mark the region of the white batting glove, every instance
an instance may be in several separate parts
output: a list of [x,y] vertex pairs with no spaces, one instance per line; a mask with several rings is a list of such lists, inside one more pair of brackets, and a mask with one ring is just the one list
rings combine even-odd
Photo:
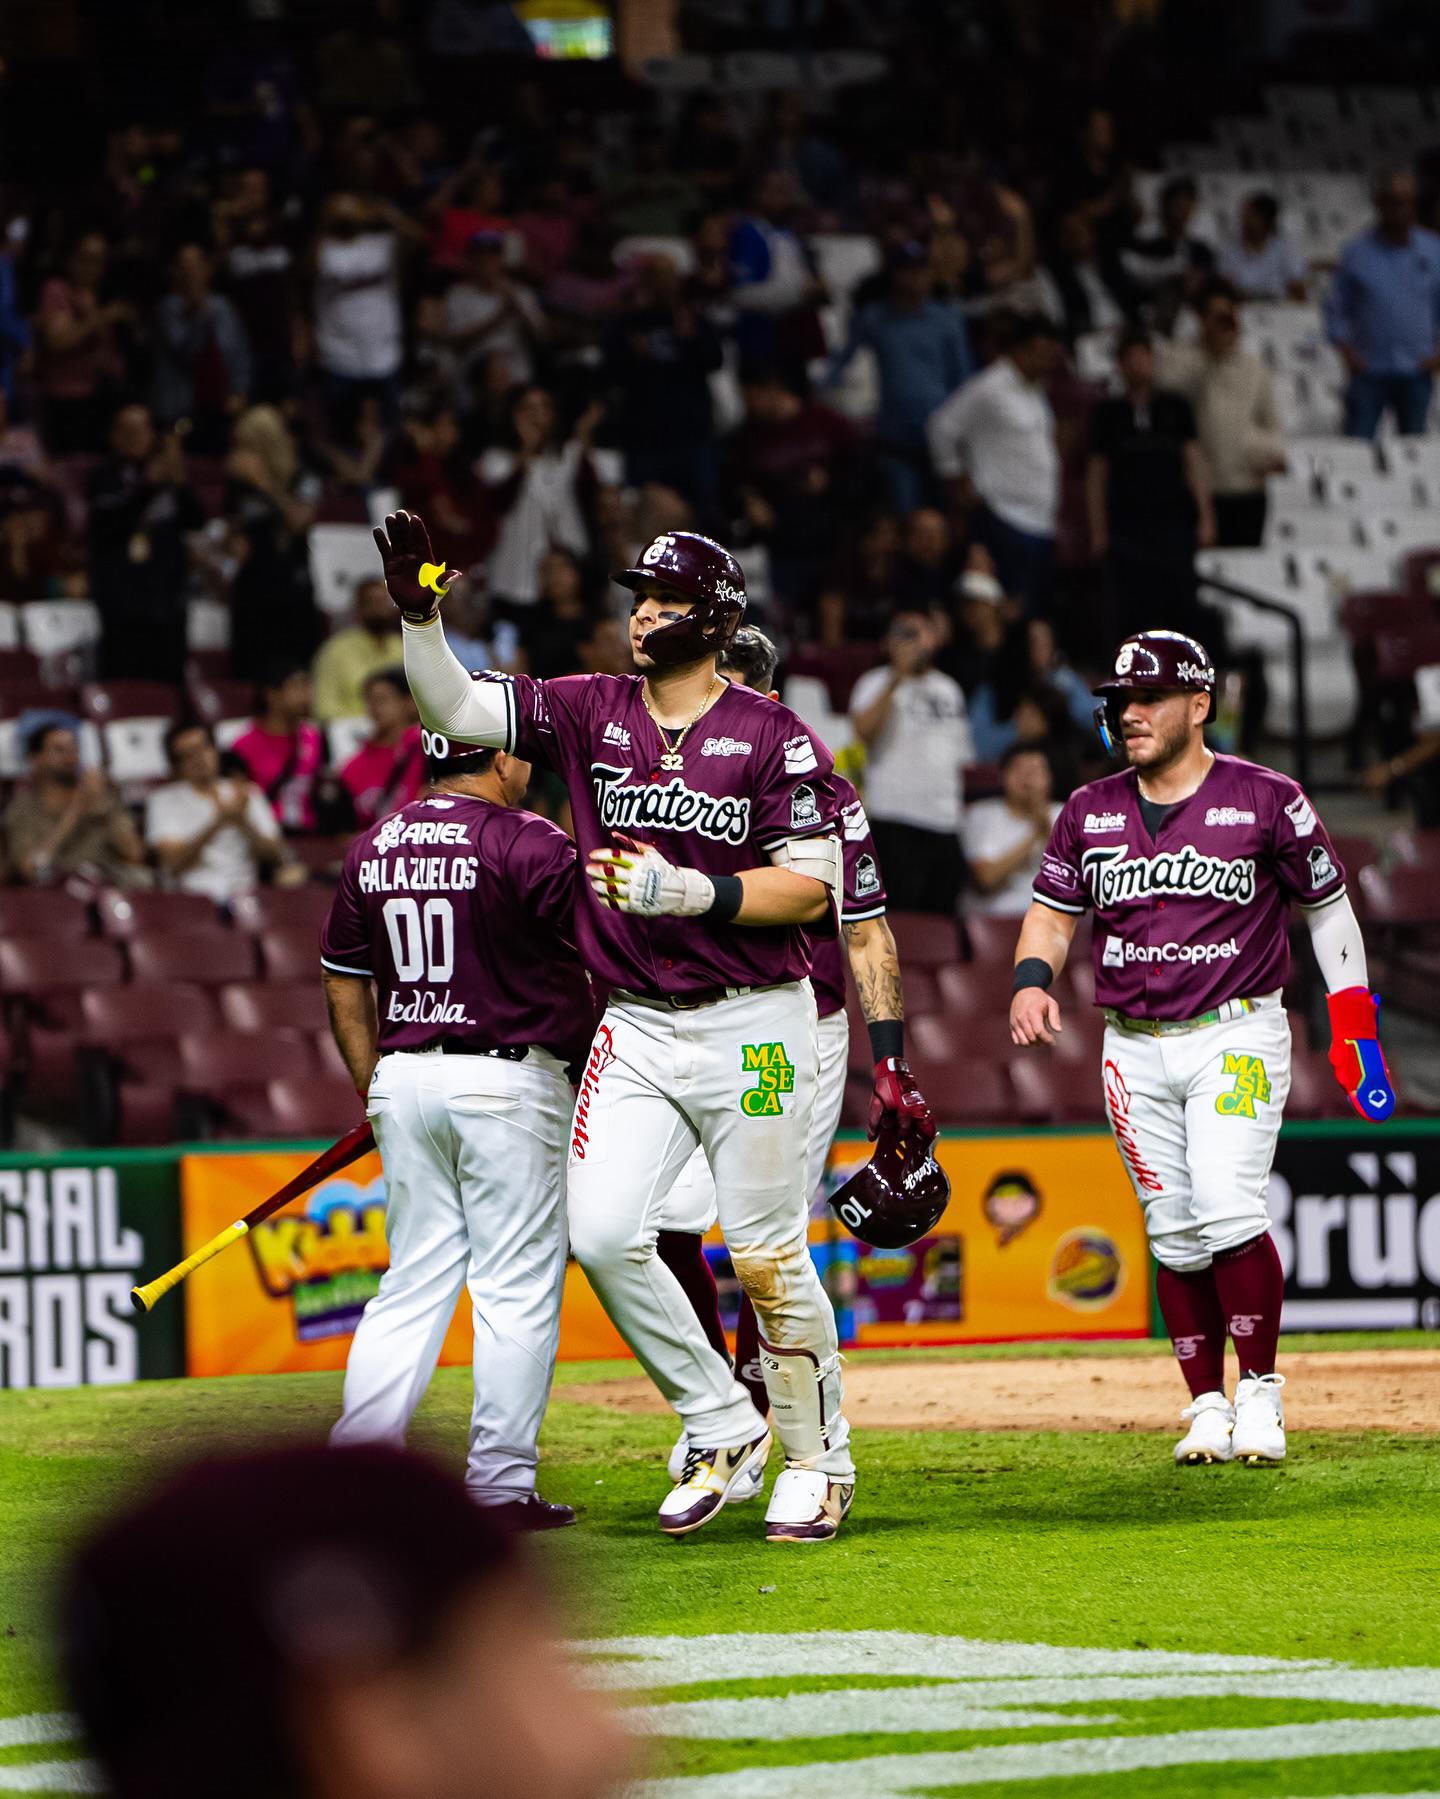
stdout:
[[592,850],[588,859],[588,877],[597,896],[610,907],[647,918],[661,915],[698,916],[710,911],[716,895],[711,879],[698,871],[673,865],[657,850],[649,846],[629,845]]

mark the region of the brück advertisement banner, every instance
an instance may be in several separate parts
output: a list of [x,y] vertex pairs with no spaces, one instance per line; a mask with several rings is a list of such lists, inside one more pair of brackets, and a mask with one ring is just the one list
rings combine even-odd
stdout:
[[143,1320],[131,1308],[130,1289],[171,1267],[180,1255],[177,1158],[171,1151],[124,1151],[0,1158],[0,1388],[39,1388],[121,1384],[143,1377],[174,1377],[184,1373],[184,1319],[179,1304]]

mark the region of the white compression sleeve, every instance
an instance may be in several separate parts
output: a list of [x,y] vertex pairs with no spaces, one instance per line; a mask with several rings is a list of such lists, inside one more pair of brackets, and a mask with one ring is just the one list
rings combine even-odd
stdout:
[[402,619],[405,671],[422,720],[431,730],[476,745],[506,749],[513,748],[509,724],[508,687],[501,681],[474,681],[449,646],[438,618],[420,623]]
[[1328,992],[1332,993],[1348,987],[1368,985],[1367,960],[1361,931],[1348,895],[1327,905],[1303,911],[1318,964]]

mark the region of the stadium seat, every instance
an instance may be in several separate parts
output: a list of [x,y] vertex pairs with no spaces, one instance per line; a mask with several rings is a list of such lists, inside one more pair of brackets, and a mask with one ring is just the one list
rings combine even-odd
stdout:
[[99,608],[90,600],[32,600],[21,609],[20,634],[25,648],[42,661],[50,662],[74,652],[93,649],[101,640],[102,622]]
[[312,928],[288,926],[264,930],[258,940],[267,981],[280,982],[319,980],[320,971],[318,933]]
[[54,687],[45,682],[36,666],[15,666],[29,663],[29,658],[22,652],[2,651],[0,655],[0,714],[14,720],[28,710],[50,710],[73,713],[76,708],[76,694],[73,687]]
[[292,888],[263,887],[237,897],[231,907],[236,926],[254,935],[269,929],[306,929],[318,934],[334,895],[334,890],[317,882]]
[[137,934],[127,943],[131,964],[136,980],[159,981],[193,981],[205,987],[216,987],[253,978],[256,972],[254,942],[240,932],[146,930]]
[[962,933],[968,948],[970,961],[976,963],[999,964],[1008,971],[1013,968],[1021,921],[1019,917],[1004,917],[971,912],[965,915],[962,924]]
[[1296,1046],[1292,1053],[1292,1083],[1285,1110],[1287,1118],[1306,1120],[1329,1118],[1352,1119],[1356,1116],[1345,1093],[1341,1089],[1325,1054],[1318,1051],[1307,1051]]
[[147,718],[174,718],[180,709],[180,690],[164,682],[140,680],[114,680],[106,682],[86,682],[81,689],[81,707],[84,714],[99,724],[114,719]]
[[902,975],[905,1014],[908,1019],[936,1014],[944,1009],[944,1001],[938,987],[936,972],[916,965]]
[[115,940],[128,940],[143,932],[228,933],[228,927],[216,904],[205,895],[157,890],[127,890],[111,889],[100,893],[97,902],[101,934]]
[[1379,859],[1379,850],[1373,840],[1360,834],[1342,834],[1331,832],[1331,840],[1346,874],[1347,885],[1353,886],[1358,880],[1361,870],[1376,865]]
[[1097,1123],[1103,1111],[1099,1058],[1087,1064],[1034,1050],[1010,1056],[1005,1065],[1014,1092],[1017,1115],[1027,1123]]
[[20,626],[19,621],[20,608],[16,604],[7,601],[0,603],[0,652],[14,652],[21,648]]
[[165,737],[172,721],[169,716],[108,719],[100,726],[106,771],[118,783],[158,783],[170,778],[171,770],[165,747]]
[[335,1138],[364,1121],[364,1108],[348,1077],[325,1079],[274,1079],[269,1084],[266,1093],[275,1127],[280,1134],[301,1137]]
[[315,1051],[317,1071],[323,1077],[349,1079],[349,1070],[332,1033],[327,1029],[315,1033],[311,1040]]
[[1383,628],[1377,632],[1373,640],[1375,679],[1383,685],[1399,686],[1409,692],[1417,669],[1440,663],[1440,617],[1428,622],[1407,627]]
[[91,938],[66,939],[63,951],[58,950],[56,937],[39,934],[0,937],[0,992],[42,1001],[47,995],[72,993],[119,984],[126,979],[123,953],[113,943]]
[[286,983],[241,983],[223,988],[219,994],[220,1010],[226,1027],[236,1031],[317,1033],[326,1028],[326,1008],[320,982],[313,978],[306,981]]
[[1394,589],[1360,589],[1347,593],[1341,607],[1341,626],[1353,646],[1369,645],[1381,630],[1390,629],[1409,630],[1434,624],[1436,617],[1436,604],[1427,596],[1416,596]]
[[195,714],[213,727],[223,719],[243,717],[253,709],[256,696],[253,683],[206,675],[194,669],[187,675],[186,691]]
[[[980,1043],[979,1033],[988,1032],[991,1025],[1003,1025],[1007,1017],[1012,993],[1013,970],[1011,963],[992,961],[977,963],[952,963],[939,969],[936,976],[944,1019],[971,1033],[970,1051],[993,1047],[990,1042]],[[961,1053],[962,1046],[957,1045],[956,1053]]]
[[372,735],[374,727],[369,717],[364,715],[333,720],[324,728],[331,767],[339,768],[349,761]]
[[213,995],[197,983],[177,982],[135,982],[87,991],[81,997],[81,1016],[87,1037],[98,1046],[123,1046],[138,1042],[179,1039],[183,1035],[210,1032],[217,1028],[219,1017]]
[[173,1085],[126,1081],[116,1089],[112,1127],[109,1134],[119,1145],[129,1146],[171,1145],[177,1137],[176,1094]]
[[[1389,842],[1395,864],[1428,868],[1440,882],[1440,829],[1407,828],[1396,832]],[[1337,847],[1341,840],[1336,838]]]
[[813,678],[824,682],[833,712],[843,715],[848,713],[851,693],[861,674],[876,666],[884,659],[878,643],[862,642],[827,647],[811,645],[795,648],[787,661],[787,675]]
[[1398,864],[1385,873],[1377,866],[1361,868],[1358,884],[1364,900],[1364,916],[1367,926],[1397,928],[1440,925],[1440,886],[1433,865]]
[[935,969],[959,961],[961,950],[955,920],[940,914],[890,911],[887,915],[898,948],[902,977],[910,967]]
[[16,888],[0,890],[0,938],[28,936],[75,938],[91,935],[91,917],[89,909],[83,902],[63,890],[48,888]]
[[311,575],[316,603],[323,612],[333,617],[349,614],[353,608],[355,588],[359,582],[378,578],[380,565],[370,525],[361,524],[315,524],[309,534]]
[[1015,1102],[1001,1055],[972,1057],[931,1061],[911,1056],[912,1070],[936,1117],[958,1125],[1000,1125],[1014,1118]]
[[287,846],[290,855],[305,866],[313,876],[332,881],[338,878],[345,854],[351,840],[347,835],[298,835],[288,839]]
[[262,1087],[272,1080],[305,1080],[313,1075],[317,1063],[313,1040],[305,1036],[222,1030],[182,1037],[179,1047],[184,1089],[223,1104],[228,1092],[242,1087]]

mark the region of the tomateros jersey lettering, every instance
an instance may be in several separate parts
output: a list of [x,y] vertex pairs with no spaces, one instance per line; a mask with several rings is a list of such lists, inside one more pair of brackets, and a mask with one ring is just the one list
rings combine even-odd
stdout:
[[[526,676],[496,677],[504,686],[509,727],[507,749],[552,768],[567,785],[581,869],[591,849],[609,847],[618,835],[653,846],[675,865],[697,869],[714,878],[766,865],[771,851],[791,837],[839,833],[831,754],[790,709],[750,690],[723,682],[714,702],[696,721],[680,747],[682,767],[662,770],[659,760],[669,747],[645,706],[640,677],[581,676],[538,681]],[[760,986],[803,978],[810,973],[813,939],[835,935],[833,916],[807,932],[794,927],[753,927],[669,917],[645,919],[610,909],[579,879],[575,915],[581,957],[598,982],[609,988],[683,996],[723,986]]]
[[1338,900],[1345,892],[1343,868],[1311,804],[1290,778],[1235,757],[1217,755],[1196,793],[1166,809],[1152,840],[1140,810],[1137,775],[1130,769],[1082,787],[1065,803],[1053,829],[1034,886],[1035,899],[1060,911],[1095,914],[1092,942],[1097,1004],[1140,1017],[1177,1020],[1196,1016],[1231,999],[1253,997],[1282,988],[1289,973],[1288,910],[1292,902],[1314,907]]

